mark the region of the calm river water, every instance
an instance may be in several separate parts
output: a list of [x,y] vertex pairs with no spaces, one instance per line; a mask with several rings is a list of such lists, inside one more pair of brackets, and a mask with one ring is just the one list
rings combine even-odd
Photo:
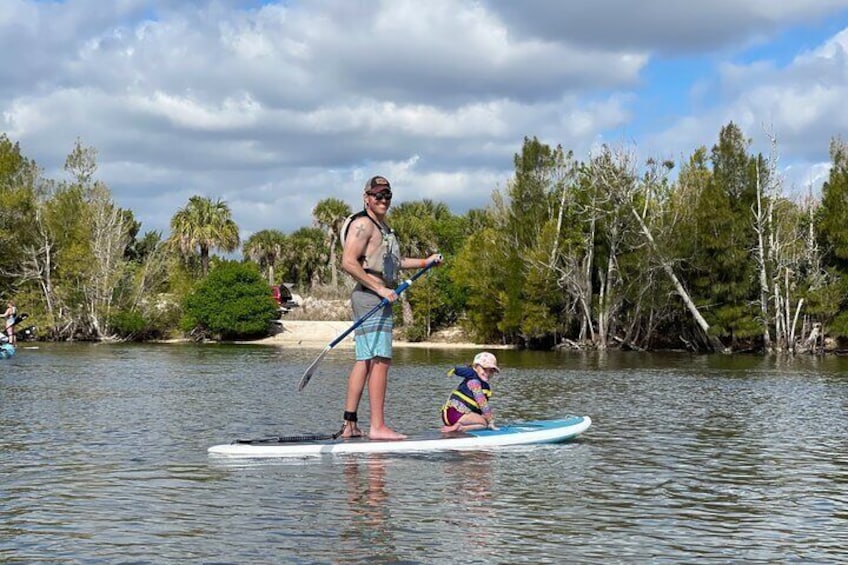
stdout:
[[[794,359],[727,356],[497,352],[504,371],[495,381],[495,408],[500,421],[551,418],[570,413],[591,415],[594,425],[576,443],[485,452],[392,456],[341,456],[289,461],[229,462],[208,458],[206,448],[239,437],[334,432],[339,428],[350,350],[331,351],[304,393],[295,392],[297,380],[319,351],[250,346],[39,344],[36,350],[21,346],[17,356],[0,364],[0,563],[704,563],[847,562],[848,554],[848,358]],[[387,408],[390,423],[404,432],[437,427],[438,409],[455,382],[444,373],[451,365],[469,361],[473,351],[397,349]],[[367,401],[359,413],[367,424]]]

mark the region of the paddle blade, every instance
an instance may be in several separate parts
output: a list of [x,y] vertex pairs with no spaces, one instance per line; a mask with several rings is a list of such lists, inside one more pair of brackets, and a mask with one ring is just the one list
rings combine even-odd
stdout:
[[331,348],[327,346],[310,365],[306,370],[299,382],[298,387],[298,391],[302,391],[306,386],[309,382],[312,376],[317,369],[317,367],[327,353]]

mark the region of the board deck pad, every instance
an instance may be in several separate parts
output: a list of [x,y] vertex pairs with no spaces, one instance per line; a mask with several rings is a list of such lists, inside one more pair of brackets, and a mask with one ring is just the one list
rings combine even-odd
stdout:
[[485,429],[462,432],[442,433],[434,430],[411,435],[407,439],[387,441],[371,440],[366,437],[359,438],[335,439],[330,438],[304,441],[293,441],[289,438],[260,438],[252,440],[239,439],[229,444],[211,446],[208,450],[209,455],[219,457],[248,458],[301,457],[348,453],[392,453],[461,450],[493,449],[510,446],[566,442],[576,438],[591,426],[591,419],[587,416],[576,416],[570,415],[559,419],[530,421],[500,426],[498,430]]

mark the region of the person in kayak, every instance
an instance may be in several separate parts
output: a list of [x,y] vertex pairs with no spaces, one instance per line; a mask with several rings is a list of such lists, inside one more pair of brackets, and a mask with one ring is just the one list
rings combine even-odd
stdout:
[[456,389],[451,393],[441,411],[441,417],[443,424],[441,431],[445,433],[484,428],[497,429],[494,424],[494,416],[489,400],[493,391],[489,380],[499,371],[496,357],[490,352],[480,352],[474,358],[471,366],[462,366],[451,369],[448,374],[457,376],[463,379]]
[[364,209],[347,219],[342,229],[343,248],[342,267],[356,282],[351,299],[354,320],[358,320],[385,299],[389,302],[384,307],[356,329],[354,336],[355,350],[355,362],[349,374],[343,421],[342,438],[362,436],[358,423],[357,409],[367,382],[370,405],[370,426],[367,437],[374,440],[388,440],[403,439],[407,436],[393,430],[386,424],[384,410],[388,376],[392,356],[393,304],[398,297],[394,290],[401,269],[422,268],[433,262],[439,264],[442,255],[432,254],[427,259],[403,257],[394,231],[390,229],[385,220],[392,198],[392,191],[389,181],[380,175],[367,180],[364,190]]

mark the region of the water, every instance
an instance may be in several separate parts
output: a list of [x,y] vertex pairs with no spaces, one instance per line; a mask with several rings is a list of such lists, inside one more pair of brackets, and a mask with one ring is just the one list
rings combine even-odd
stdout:
[[[848,359],[786,359],[718,356],[497,352],[504,373],[494,381],[496,414],[501,421],[558,417],[567,413],[589,414],[595,423],[579,442],[487,452],[384,456],[339,456],[300,460],[230,462],[208,458],[206,448],[239,437],[335,432],[339,427],[350,350],[331,351],[303,394],[294,391],[299,377],[319,351],[246,346],[42,344],[0,364],[0,563],[697,563],[845,562],[848,540]],[[404,432],[437,427],[438,410],[454,382],[443,373],[452,364],[470,361],[470,350],[397,350],[387,408],[390,423]],[[367,424],[367,402],[360,410],[360,419]]]

